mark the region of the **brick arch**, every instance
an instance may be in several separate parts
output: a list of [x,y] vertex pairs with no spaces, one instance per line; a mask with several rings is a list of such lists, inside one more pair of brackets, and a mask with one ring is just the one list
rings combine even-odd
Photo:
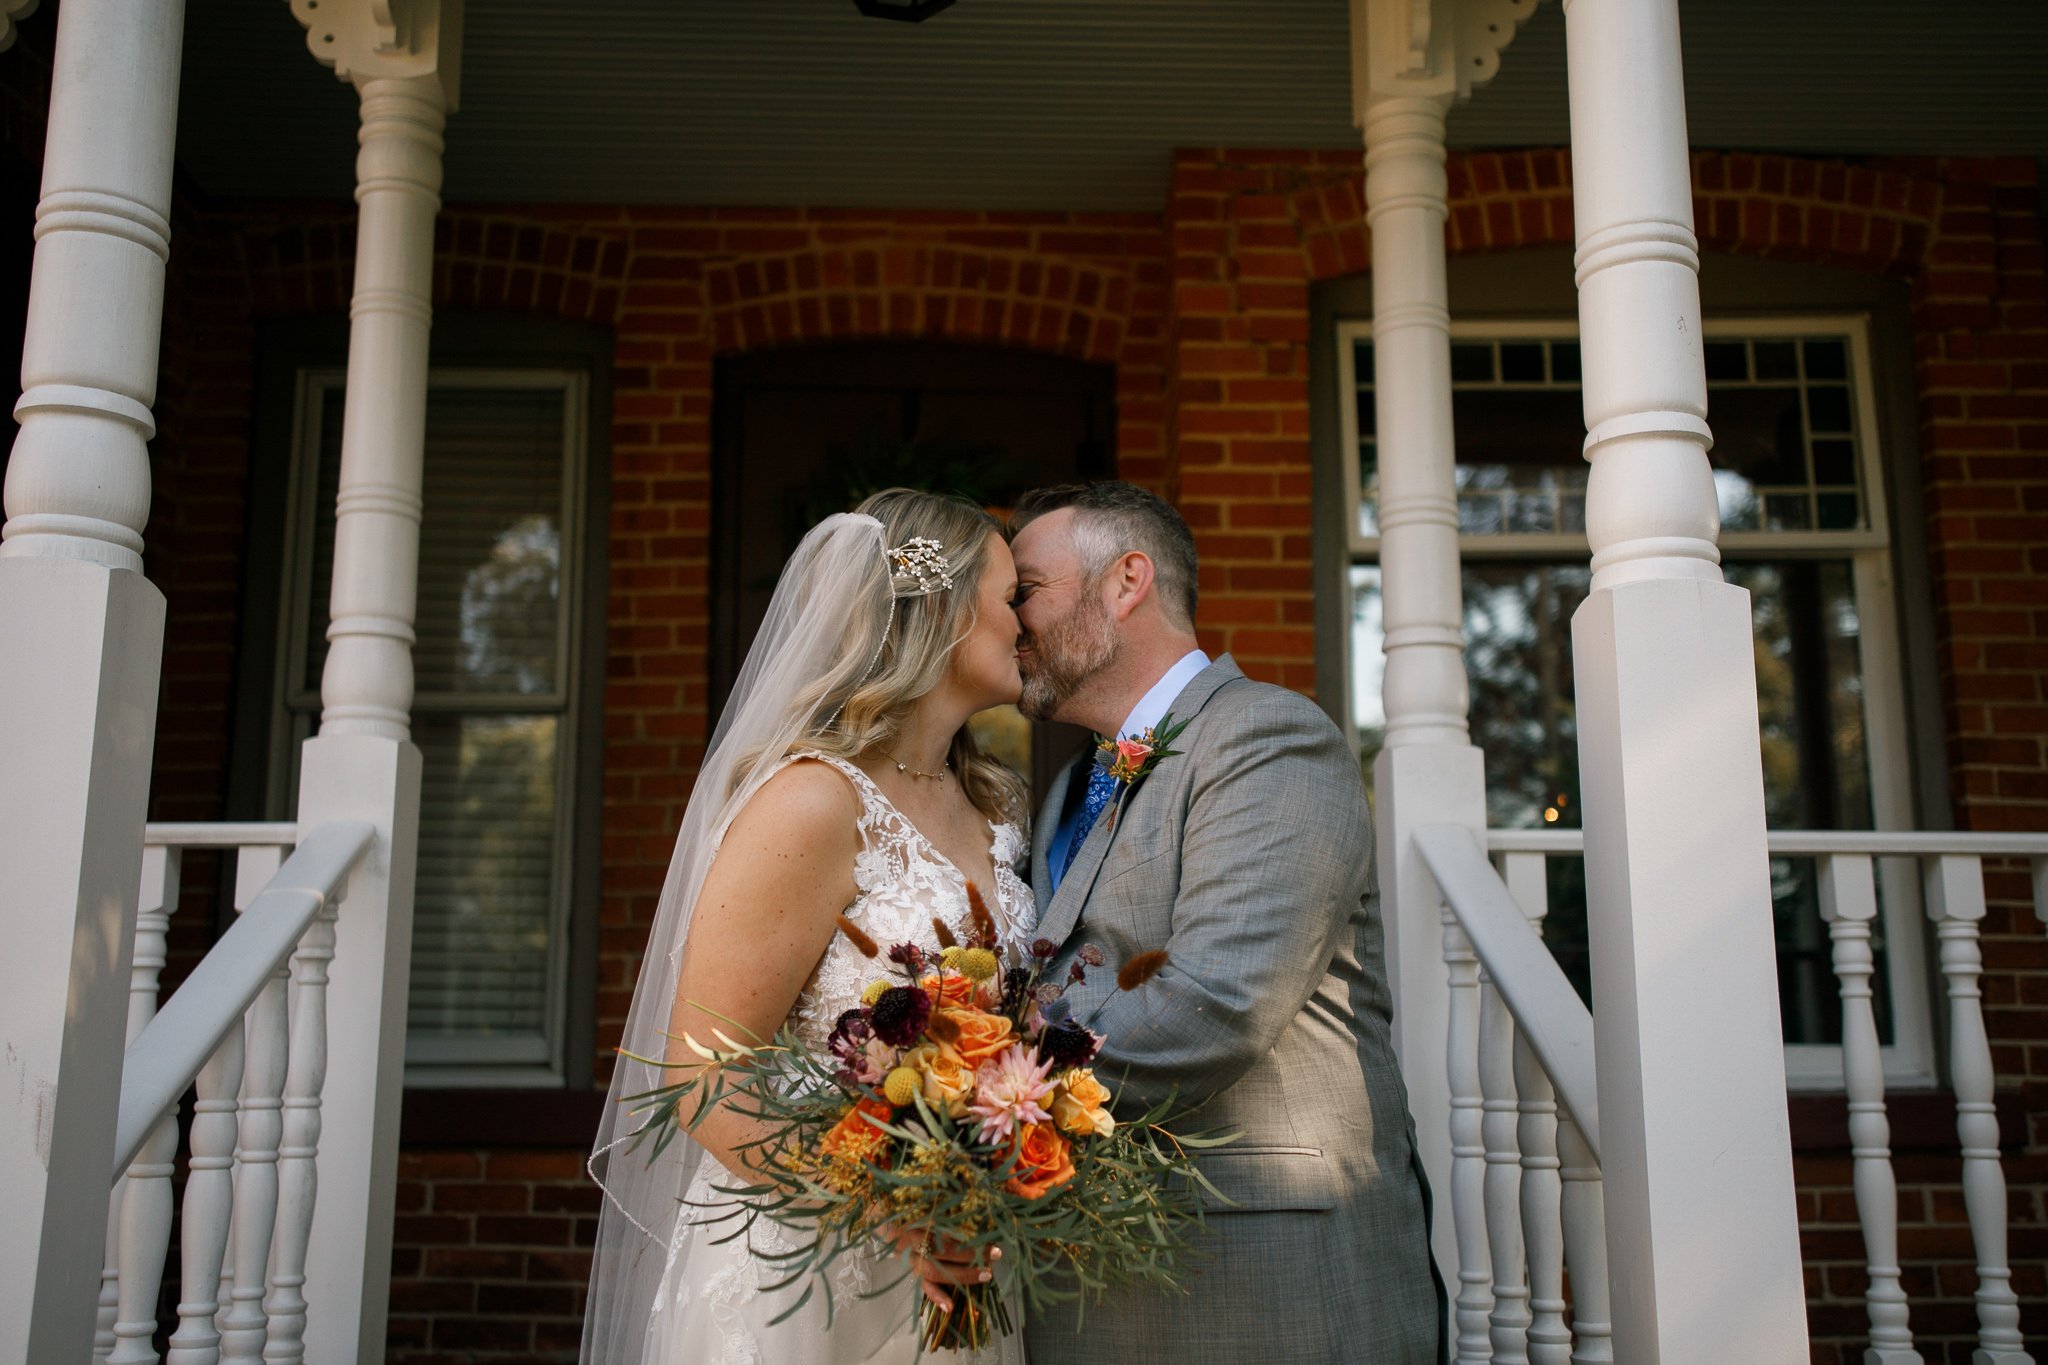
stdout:
[[[1942,182],[1921,174],[1790,156],[1697,151],[1691,158],[1695,227],[1703,250],[1774,257],[1895,275],[1914,275],[1926,266],[1943,204]],[[1561,148],[1454,155],[1447,164],[1447,248],[1452,255],[1574,243],[1569,152]],[[1336,179],[1299,186],[1278,198],[1286,220],[1296,225],[1309,279],[1319,280],[1366,271],[1370,263],[1370,232],[1365,220],[1364,176],[1361,170]],[[1239,208],[1263,209],[1256,200]]]
[[710,262],[703,269],[703,287],[716,351],[727,352],[812,341],[881,337],[921,338],[1025,346],[1077,359],[1115,363],[1122,354],[1132,298],[1132,281],[1125,272],[1086,262],[942,244],[878,242],[825,247]]
[[[626,237],[594,231],[584,226],[460,208],[442,211],[435,223],[433,302],[435,308],[532,313],[578,321],[614,322],[620,310],[628,260]],[[354,264],[357,217],[351,212],[337,216],[250,223],[239,235],[253,308],[259,317],[342,311],[348,307]]]

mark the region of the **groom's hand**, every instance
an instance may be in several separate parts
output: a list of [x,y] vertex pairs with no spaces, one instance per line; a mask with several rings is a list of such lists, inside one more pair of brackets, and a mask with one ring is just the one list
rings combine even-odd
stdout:
[[[949,1311],[955,1306],[950,1290],[955,1286],[988,1283],[993,1277],[993,1270],[977,1263],[973,1253],[949,1241],[932,1239],[930,1234],[892,1224],[883,1234],[900,1250],[909,1255],[913,1269],[919,1277],[921,1293],[940,1310]],[[990,1248],[987,1254],[990,1263],[1002,1256],[1001,1248]]]

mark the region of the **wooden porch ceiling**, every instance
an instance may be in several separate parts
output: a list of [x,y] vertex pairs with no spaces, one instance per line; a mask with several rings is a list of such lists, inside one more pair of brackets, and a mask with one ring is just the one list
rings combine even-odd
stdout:
[[[918,27],[861,18],[848,0],[468,0],[463,107],[449,125],[446,195],[451,202],[644,202],[1156,211],[1163,204],[1172,149],[1187,146],[1356,146],[1350,115],[1345,0],[966,0]],[[1691,135],[1698,146],[1841,154],[2048,153],[2048,104],[2038,85],[2048,58],[2048,7],[2029,0],[1692,0],[1683,9]],[[346,197],[352,184],[354,97],[306,53],[302,32],[281,0],[191,0],[179,142],[182,171],[205,193],[234,197]],[[1567,141],[1562,10],[1546,3],[1507,52],[1499,78],[1451,116],[1451,143],[1464,147],[1550,145]]]

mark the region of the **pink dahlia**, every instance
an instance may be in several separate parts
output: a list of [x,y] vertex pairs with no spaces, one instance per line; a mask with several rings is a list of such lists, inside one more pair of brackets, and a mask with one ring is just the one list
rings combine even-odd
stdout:
[[1037,1059],[1033,1050],[1015,1043],[977,1069],[971,1111],[980,1118],[979,1141],[986,1145],[1007,1141],[1018,1124],[1050,1121],[1047,1107],[1056,1088],[1050,1078],[1052,1062]]

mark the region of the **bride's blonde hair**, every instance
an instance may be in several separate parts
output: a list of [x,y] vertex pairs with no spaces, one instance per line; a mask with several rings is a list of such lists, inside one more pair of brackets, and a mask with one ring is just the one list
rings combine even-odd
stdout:
[[[988,563],[990,541],[1001,536],[1001,526],[985,510],[963,498],[894,487],[871,495],[854,510],[882,522],[882,545],[873,568],[877,590],[859,595],[863,604],[845,624],[846,650],[798,703],[816,719],[791,748],[852,760],[865,752],[892,747],[913,704],[943,681],[954,652],[978,624],[980,583]],[[1028,819],[1028,793],[1022,778],[982,750],[965,725],[953,737],[948,758],[965,794],[992,823]],[[936,542],[948,565],[951,586],[927,592],[888,561],[887,551],[918,538]],[[744,763],[735,776],[736,786],[753,765]]]

